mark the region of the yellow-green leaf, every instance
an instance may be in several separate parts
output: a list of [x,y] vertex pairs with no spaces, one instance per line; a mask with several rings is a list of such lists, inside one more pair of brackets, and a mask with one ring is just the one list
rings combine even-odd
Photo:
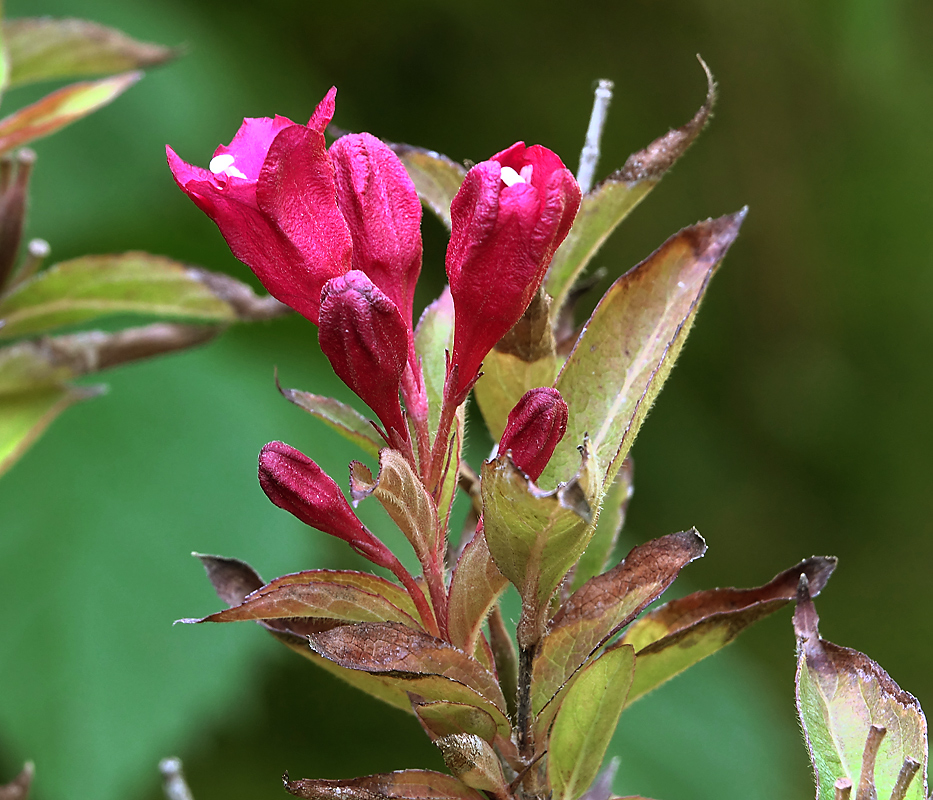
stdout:
[[284,389],[279,386],[280,393],[288,400],[322,421],[345,438],[355,443],[365,452],[374,457],[378,457],[379,450],[385,446],[385,442],[378,434],[368,419],[351,407],[337,400],[294,389]]

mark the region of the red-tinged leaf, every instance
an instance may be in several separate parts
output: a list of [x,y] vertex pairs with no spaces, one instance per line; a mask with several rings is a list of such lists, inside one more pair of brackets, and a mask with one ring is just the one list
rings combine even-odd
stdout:
[[464,549],[457,563],[451,579],[448,612],[448,630],[451,643],[469,654],[474,651],[481,632],[481,627],[487,615],[507,584],[507,580],[497,567],[490,554],[483,532],[480,528]]
[[533,668],[532,695],[532,710],[536,717],[535,727],[539,731],[546,731],[557,710],[560,698],[558,693],[598,648],[633,619],[670,586],[683,567],[704,554],[706,545],[695,529],[656,539],[633,549],[617,567],[591,580],[569,598],[552,620],[551,630],[541,643]]
[[384,447],[379,453],[379,471],[375,481],[369,468],[359,462],[352,462],[350,473],[351,496],[355,505],[368,496],[374,495],[409,541],[426,572],[438,563],[439,551],[442,547],[443,535],[439,529],[437,511],[433,500],[405,457],[399,451]]
[[428,735],[433,739],[453,734],[464,733],[477,735],[489,742],[494,741],[497,731],[496,723],[488,713],[474,706],[464,704],[441,701],[427,703],[413,701],[412,706],[415,713]]
[[584,196],[570,233],[555,254],[548,271],[545,285],[554,302],[553,307],[556,314],[563,307],[576,280],[580,277],[595,254],[613,231],[655,186],[675,162],[695,140],[709,119],[716,97],[712,74],[707,70],[708,87],[706,101],[688,123],[661,136],[646,148],[631,155],[621,169],[611,175]]
[[629,698],[630,703],[732,641],[747,627],[784,606],[795,598],[798,579],[801,574],[807,574],[815,594],[822,590],[835,568],[836,558],[812,557],[779,574],[766,585],[751,589],[716,589],[697,592],[661,606],[649,612],[629,627],[621,639],[636,648],[636,670],[634,683]]
[[34,767],[31,762],[27,762],[19,774],[10,782],[0,786],[0,800],[27,800],[34,773]]
[[52,133],[108,104],[142,77],[141,72],[131,72],[100,80],[76,83],[58,90],[0,120],[0,154]]
[[[376,674],[389,673],[399,676],[440,676],[457,681],[473,689],[501,709],[506,706],[496,679],[472,657],[441,640],[396,623],[361,623],[341,627],[308,637],[313,650],[341,666]],[[428,696],[413,687],[412,692]]]
[[[817,786],[817,800],[834,800],[836,785],[847,779],[857,788],[856,799],[869,798],[907,800],[924,800],[928,797],[927,776],[928,737],[925,717],[917,699],[899,687],[877,663],[858,651],[836,645],[821,638],[818,629],[819,619],[811,599],[807,578],[801,577],[794,619],[794,626],[798,644],[797,703],[813,765]],[[874,764],[864,762],[873,756]]]
[[553,592],[585,548],[593,532],[592,506],[593,476],[585,453],[583,466],[572,481],[551,492],[540,491],[512,462],[506,454],[483,464],[481,484],[485,535],[489,550],[499,569],[517,588],[523,600],[523,622],[528,618],[534,630],[525,630],[519,625],[519,645],[524,646],[537,640],[543,632],[547,611]]
[[280,393],[289,401],[322,421],[345,438],[355,443],[364,451],[374,457],[378,457],[379,450],[386,445],[384,441],[367,418],[351,407],[337,400],[294,389],[284,389],[277,383]]
[[466,169],[442,154],[410,145],[390,142],[390,146],[405,166],[423,204],[433,212],[449,230],[451,226],[450,209],[451,201],[456,194],[466,174]]
[[231,606],[238,605],[251,593],[263,587],[265,583],[256,571],[245,562],[237,559],[194,553],[193,555],[200,560],[215,591],[221,600]]
[[5,20],[2,27],[10,63],[10,86],[16,86],[43,80],[56,80],[106,74],[113,74],[162,64],[176,56],[177,50],[159,45],[137,41],[118,30],[85,20],[43,17]]
[[288,792],[295,796],[313,800],[486,800],[485,796],[449,775],[425,770],[405,770],[390,773],[380,774],[345,780],[324,780],[304,779],[292,781],[285,775],[284,784]]
[[602,495],[614,479],[633,442],[643,420],[663,384],[685,340],[707,286],[738,232],[746,212],[742,211],[681,230],[654,253],[615,282],[597,305],[554,384],[571,409],[567,432],[538,482],[546,488],[571,478],[578,459],[577,449],[587,437],[599,474]]

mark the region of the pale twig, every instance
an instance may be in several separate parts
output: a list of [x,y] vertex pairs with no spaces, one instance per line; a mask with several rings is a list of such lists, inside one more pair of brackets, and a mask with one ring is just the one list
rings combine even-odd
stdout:
[[160,760],[159,767],[163,780],[163,791],[167,800],[193,800],[193,796],[184,778],[182,771],[182,761],[176,757],[171,757]]
[[577,180],[583,193],[589,192],[592,187],[596,169],[600,155],[600,144],[602,133],[613,91],[614,85],[610,80],[603,79],[598,81],[594,94],[594,100],[584,145],[581,154],[577,176]]

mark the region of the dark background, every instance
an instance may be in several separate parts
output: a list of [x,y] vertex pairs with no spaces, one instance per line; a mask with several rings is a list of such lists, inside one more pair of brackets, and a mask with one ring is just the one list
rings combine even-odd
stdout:
[[[7,0],[7,15],[77,15],[119,27],[139,38],[188,46],[187,56],[157,71],[102,112],[38,144],[29,234],[50,240],[54,259],[141,248],[253,279],[230,255],[212,224],[176,189],[163,160],[167,141],[187,160],[205,166],[216,144],[229,141],[243,116],[286,115],[303,122],[331,84],[339,86],[337,124],[440,150],[456,159],[480,160],[520,138],[552,147],[575,169],[596,78],[616,81],[600,175],[696,111],[706,90],[694,53],[702,53],[720,82],[721,98],[709,130],[599,254],[595,262],[617,276],[684,225],[751,206],[745,228],[713,285],[685,352],[634,448],[637,470],[627,544],[696,525],[709,542],[709,555],[686,572],[678,592],[716,585],[754,585],[810,554],[836,553],[841,565],[819,604],[824,637],[866,651],[924,703],[933,703],[930,636],[931,492],[930,356],[933,349],[933,133],[933,6],[926,0],[638,0],[609,2],[333,3],[134,0]],[[171,627],[171,621],[219,608],[190,550],[245,557],[266,577],[303,568],[354,564],[346,552],[269,505],[255,482],[255,454],[269,439],[287,439],[344,482],[351,449],[276,395],[271,370],[277,364],[284,384],[347,398],[323,365],[310,324],[292,319],[233,331],[203,350],[107,375],[111,394],[67,412],[0,484],[0,546],[5,608],[0,617],[0,773],[10,777],[26,757],[37,761],[36,798],[157,798],[157,758],[176,753],[184,758],[197,800],[280,797],[279,775],[334,777],[442,764],[412,719],[354,692],[285,651],[252,626]],[[616,790],[673,800],[813,796],[793,706],[794,651],[787,610],[625,713],[611,752],[623,759]],[[440,291],[445,240],[440,224],[427,220],[422,305]],[[3,98],[6,113],[39,96],[29,88]]]

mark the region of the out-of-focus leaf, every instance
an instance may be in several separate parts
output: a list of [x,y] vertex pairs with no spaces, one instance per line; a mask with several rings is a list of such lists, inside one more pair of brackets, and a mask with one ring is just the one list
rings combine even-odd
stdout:
[[[376,674],[390,673],[394,676],[442,676],[468,686],[502,709],[506,706],[499,687],[494,677],[474,659],[443,641],[403,625],[395,623],[359,623],[308,636],[312,649],[341,666]],[[424,694],[413,687],[412,692]]]
[[446,774],[423,770],[406,770],[345,780],[324,780],[304,779],[293,781],[285,777],[285,787],[292,795],[313,800],[375,800],[380,797],[389,800],[485,800],[485,795],[467,786],[455,778]]
[[7,471],[45,430],[57,416],[72,404],[98,395],[103,391],[103,387],[86,387],[48,386],[34,390],[0,395],[0,475]]
[[575,567],[571,588],[574,592],[589,580],[605,570],[614,550],[625,519],[627,507],[633,491],[633,466],[631,458],[627,458],[612,484],[604,497],[594,534],[588,546]]
[[575,468],[577,449],[587,435],[605,489],[611,484],[685,340],[709,281],[736,236],[746,212],[741,212],[688,227],[669,239],[661,248],[616,281],[599,302],[555,383],[571,410],[567,431],[538,482],[543,486],[553,486],[569,477]]
[[[0,24],[0,100],[10,84],[10,59],[5,32]],[[3,10],[2,2],[0,2],[0,18],[2,18]]]
[[561,703],[553,724],[548,744],[548,777],[556,799],[575,800],[582,796],[597,776],[620,715],[624,707],[633,679],[635,660],[634,650],[629,645],[622,645],[608,650],[582,670]]
[[371,456],[378,457],[379,451],[385,444],[368,419],[351,407],[337,400],[294,389],[284,389],[279,385],[279,392],[289,401],[322,421],[347,439],[353,442]]
[[429,405],[429,423],[432,436],[437,430],[442,403],[443,391],[446,373],[446,357],[452,346],[454,322],[454,309],[449,287],[446,286],[440,296],[425,309],[418,323],[415,333],[415,348],[417,354],[421,359]]
[[[817,800],[834,800],[837,779],[848,778],[857,789],[856,798],[896,798],[900,800],[924,800],[927,796],[928,733],[925,717],[917,699],[899,687],[878,664],[860,652],[822,640],[818,630],[819,619],[811,598],[807,578],[801,578],[794,617],[794,626],[798,644],[797,703],[813,765],[817,786]],[[863,763],[863,755],[868,756],[866,743],[872,726],[880,726],[884,731],[880,746],[875,753],[874,769]],[[910,770],[920,771],[910,779]]]
[[351,496],[355,504],[372,494],[376,497],[411,544],[422,565],[439,564],[438,545],[443,546],[443,540],[438,529],[437,511],[433,500],[408,462],[399,451],[386,447],[379,452],[379,471],[375,481],[369,468],[359,462],[352,462],[350,478]]
[[492,606],[505,588],[507,582],[490,555],[483,530],[479,529],[463,550],[452,575],[449,596],[448,617],[448,629],[451,642],[465,652],[473,652],[481,632],[481,627]]
[[27,800],[34,773],[34,766],[31,762],[27,762],[19,774],[10,782],[0,786],[0,800]]
[[118,30],[85,20],[42,17],[4,20],[2,29],[10,62],[10,86],[16,86],[42,80],[68,79],[95,75],[114,74],[162,64],[176,56],[176,49],[135,40]]
[[649,612],[630,626],[620,641],[631,644],[636,650],[636,666],[635,679],[629,698],[630,703],[732,641],[747,627],[784,606],[795,598],[798,579],[801,574],[807,574],[815,594],[822,590],[835,568],[836,558],[812,557],[779,574],[767,584],[753,589],[716,589],[697,592],[661,606]]
[[449,230],[451,226],[450,205],[466,174],[466,169],[442,154],[405,144],[389,144],[405,166],[414,184],[422,203],[432,211]]
[[489,742],[493,741],[497,732],[496,723],[488,713],[471,705],[440,701],[428,703],[413,703],[413,709],[429,736],[435,738],[458,733],[467,733],[477,735]]
[[100,80],[76,83],[58,90],[0,120],[0,154],[52,133],[68,125],[108,104],[141,78],[141,72],[131,72]]
[[553,308],[556,314],[562,308],[574,283],[583,272],[595,254],[619,223],[632,211],[695,140],[709,119],[716,97],[712,76],[707,69],[708,88],[706,101],[687,124],[671,131],[654,141],[646,148],[631,155],[621,169],[614,173],[584,196],[570,232],[555,254],[544,283],[548,293],[554,300]]
[[587,497],[591,497],[593,477],[586,460],[574,480],[552,492],[541,491],[514,465],[507,453],[483,464],[481,484],[485,535],[489,550],[499,569],[518,590],[523,600],[523,609],[534,610],[536,631],[520,632],[520,644],[523,636],[543,633],[544,617],[552,594],[570,567],[584,550],[592,533],[592,509]]
[[249,287],[229,277],[191,266],[163,257],[136,252],[116,255],[88,256],[60,263],[22,283],[0,300],[0,317],[5,323],[0,330],[0,337],[6,338],[42,332],[57,326],[75,324],[108,315],[126,313],[161,316],[220,323],[269,318],[283,314],[284,306],[271,298],[256,296]]
[[553,384],[560,366],[556,356],[551,355],[529,363],[513,355],[493,349],[484,359],[482,376],[474,388],[475,398],[492,437],[496,442],[500,439],[510,413],[520,398],[530,389]]
[[695,530],[665,536],[634,548],[616,568],[592,579],[570,597],[554,618],[549,632],[542,642],[534,663],[532,687],[532,710],[536,717],[536,730],[543,732],[547,730],[559,704],[558,693],[600,645],[626,625],[670,586],[684,566],[703,555],[707,546]]

